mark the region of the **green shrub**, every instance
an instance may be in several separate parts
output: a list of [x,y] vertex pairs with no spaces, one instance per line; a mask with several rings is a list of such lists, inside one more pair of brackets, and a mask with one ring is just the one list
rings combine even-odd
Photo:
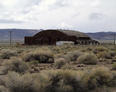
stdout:
[[29,68],[27,64],[24,62],[20,60],[22,59],[13,58],[12,59],[7,61],[3,63],[3,68],[4,66],[3,72],[8,73],[8,71],[14,71],[20,73],[25,73]]
[[54,58],[52,53],[50,52],[52,51],[48,51],[44,50],[46,51],[42,50],[37,50],[34,52],[25,53],[23,57],[23,60],[27,62],[36,61],[38,61],[40,63],[54,63]]
[[112,66],[112,69],[115,70],[116,70],[116,64],[115,62]]
[[64,58],[60,58],[55,61],[54,66],[58,69],[59,69],[67,63],[65,59]]
[[36,87],[34,86],[34,82],[32,76],[30,74],[20,75],[19,74],[14,72],[10,72],[5,80],[5,84],[7,88],[8,88],[10,92],[38,92]]
[[109,85],[111,80],[112,80],[112,74],[109,70],[109,69],[105,67],[101,67],[99,68],[93,69],[92,72],[87,73],[87,75],[85,72],[84,80],[83,78],[84,83],[86,86],[86,88],[90,89],[88,90],[96,89],[98,87],[108,86]]
[[9,59],[14,56],[17,56],[17,52],[16,51],[8,50],[3,50],[0,54],[0,58],[3,59]]
[[88,64],[93,65],[97,64],[98,60],[98,57],[97,59],[96,55],[89,53],[91,54],[87,53],[85,54],[80,56],[77,60],[77,62],[81,64],[85,64],[90,65]]

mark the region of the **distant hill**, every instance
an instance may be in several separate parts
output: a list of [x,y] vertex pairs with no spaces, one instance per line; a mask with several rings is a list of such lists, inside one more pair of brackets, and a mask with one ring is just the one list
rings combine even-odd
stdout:
[[94,39],[101,40],[113,40],[114,38],[114,33],[116,36],[116,32],[98,32],[94,33],[86,33],[87,35]]
[[[12,37],[14,41],[20,41],[18,40],[23,41],[25,36],[32,36],[37,33],[41,31],[42,30],[38,30],[34,29],[36,30],[32,29],[0,29],[0,42],[3,41],[8,41],[9,39],[9,31],[12,31]],[[116,32],[96,32],[98,33],[86,33],[87,35],[94,39],[101,40],[113,40],[114,38],[114,33],[116,34]],[[74,31],[73,34],[75,34]],[[79,33],[83,34],[80,32],[79,32]],[[78,34],[78,31],[77,32]]]
[[10,35],[9,32],[10,31],[12,31],[12,39],[16,41],[19,40],[24,40],[24,37],[27,36],[31,36],[40,31],[40,30],[26,29],[0,29],[0,41],[8,41],[10,36],[8,35]]
[[[28,29],[0,29],[0,42],[3,41],[9,41],[10,35],[9,31],[12,31],[12,39],[15,41],[20,41],[18,40],[23,41],[25,36],[32,36],[37,33],[41,31],[43,29],[38,30]],[[70,34],[77,36],[86,36],[86,37],[88,36],[84,33],[78,31],[70,30],[66,30],[58,29],[58,30],[63,32],[69,35],[72,35]]]

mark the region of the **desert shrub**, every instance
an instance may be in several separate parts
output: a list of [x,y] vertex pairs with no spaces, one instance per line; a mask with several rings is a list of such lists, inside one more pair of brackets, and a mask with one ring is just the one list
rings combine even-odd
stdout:
[[[82,87],[81,82],[81,76],[84,74],[81,72],[77,72],[69,70],[64,70],[66,71],[61,71],[62,80],[61,84],[63,84],[65,87],[65,85],[71,87],[72,87],[72,92],[83,92],[85,89]],[[61,86],[62,86],[63,85],[61,85]],[[69,92],[70,92],[70,91],[69,90]]]
[[49,79],[48,83],[50,84],[45,85],[44,88],[45,89],[44,92],[84,92],[84,88],[82,88],[81,81],[81,75],[83,74],[79,73],[78,73],[75,71],[63,70],[65,71],[61,70],[59,71],[50,71],[46,73],[47,72],[43,73],[47,75],[44,76],[48,76],[47,79]]
[[29,62],[34,61],[38,61],[38,63],[53,63],[54,62],[54,58],[52,52],[51,51],[41,50],[35,50],[37,51],[26,53],[24,54],[23,59],[24,61]]
[[60,86],[57,91],[58,92],[74,92],[72,87],[68,85],[62,85],[64,86]]
[[3,77],[1,78],[0,79],[0,87],[1,85],[4,86],[4,77]]
[[90,54],[88,53],[85,54],[80,56],[77,60],[78,63],[83,64],[90,64],[94,65],[97,64],[98,60],[98,58],[96,57],[97,56],[91,53]]
[[90,47],[87,47],[86,49],[87,51],[91,51],[94,50]]
[[62,67],[63,70],[70,70],[74,68],[69,64],[68,63],[63,66]]
[[38,65],[39,61],[35,60],[28,63],[31,65]]
[[55,68],[59,69],[67,63],[65,59],[64,58],[60,58],[56,60],[54,64]]
[[7,76],[4,80],[5,80],[5,87],[9,89],[10,92],[89,92],[93,89],[94,90],[97,88],[101,88],[103,86],[108,86],[109,82],[111,85],[111,80],[112,82],[113,80],[112,85],[114,85],[114,79],[116,82],[116,75],[113,79],[112,74],[107,68],[101,67],[103,68],[98,68],[88,72],[79,71],[69,70],[46,70],[39,72],[41,73],[27,74],[21,75],[17,73],[13,72],[9,72]]
[[0,92],[9,92],[8,89],[3,86],[0,86]]
[[105,52],[99,52],[97,55],[98,58],[101,58],[112,59],[111,53],[109,52],[103,51]]
[[64,57],[67,61],[71,62],[69,61],[76,61],[78,57],[82,55],[83,53],[79,51],[73,51],[75,52],[71,52],[65,55]]
[[3,72],[8,73],[8,71],[14,71],[20,73],[25,73],[29,68],[27,64],[24,62],[20,60],[22,59],[13,58],[12,59],[4,62],[3,65],[4,67]]
[[5,80],[5,84],[7,88],[8,88],[10,92],[38,92],[35,86],[34,87],[34,82],[32,76],[29,74],[20,75],[17,73],[13,72],[9,72],[6,79]]
[[83,52],[92,52],[94,50],[90,47],[85,48],[87,47],[83,48],[81,48],[80,51]]
[[111,81],[110,80],[110,85],[108,86],[112,87],[116,87],[116,72],[112,72],[113,77]]
[[113,63],[112,68],[114,70],[116,70],[116,63]]
[[88,90],[96,89],[98,87],[108,86],[109,85],[111,80],[112,80],[112,74],[108,68],[104,67],[98,67],[100,68],[93,69],[92,72],[87,73],[87,75],[85,72],[84,80],[83,78],[84,83],[86,86],[86,88],[90,89]]
[[3,50],[2,52],[1,50],[0,57],[2,59],[9,59],[14,56],[17,56],[17,52],[16,51],[8,50]]
[[106,47],[100,46],[98,47],[97,47],[92,51],[96,54],[99,52],[109,51],[108,50]]
[[116,56],[116,52],[115,51],[111,51],[109,52],[112,57],[115,57]]
[[24,52],[24,50],[22,49],[17,49],[17,53],[20,54]]

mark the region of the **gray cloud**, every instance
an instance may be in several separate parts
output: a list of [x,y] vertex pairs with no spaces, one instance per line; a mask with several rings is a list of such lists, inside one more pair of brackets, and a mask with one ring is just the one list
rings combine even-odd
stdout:
[[68,29],[66,28],[71,28],[77,30],[83,31],[84,32],[97,31],[101,31],[102,28],[105,32],[105,30],[109,30],[110,27],[111,31],[115,31],[116,27],[116,21],[115,23],[116,18],[116,14],[115,10],[116,6],[116,0],[11,0],[0,0],[0,28],[8,28],[12,27],[17,28],[28,28],[39,29],[44,28],[42,29],[51,28],[58,28],[62,27]]
[[67,4],[65,0],[57,0],[54,4],[54,6],[53,4],[51,8],[54,9],[56,9],[60,7],[60,8],[64,7],[68,7],[69,6],[68,2]]
[[100,20],[104,18],[105,16],[101,13],[94,13],[90,14],[89,18],[93,20]]
[[17,24],[24,23],[22,21],[18,21],[9,19],[0,19],[0,23],[3,24],[11,24],[9,23],[13,24]]

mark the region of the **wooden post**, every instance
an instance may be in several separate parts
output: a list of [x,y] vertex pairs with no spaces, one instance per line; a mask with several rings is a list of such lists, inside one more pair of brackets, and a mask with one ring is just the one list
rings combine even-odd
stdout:
[[12,31],[9,31],[10,37],[10,41],[9,39],[10,46],[12,43]]
[[116,43],[116,34],[114,32],[114,46]]

